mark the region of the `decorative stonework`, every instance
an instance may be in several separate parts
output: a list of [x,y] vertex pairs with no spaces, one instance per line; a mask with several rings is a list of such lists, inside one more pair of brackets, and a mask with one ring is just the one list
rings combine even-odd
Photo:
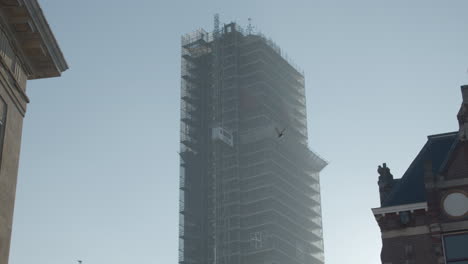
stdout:
[[1,23],[8,39],[12,43],[11,47],[18,59],[13,58],[14,61],[28,62],[20,70],[16,68],[12,69],[14,74],[20,81],[25,72],[29,80],[30,79],[44,78],[51,77],[57,77],[68,68],[68,66],[47,22],[37,1],[38,0],[30,0],[26,1],[20,0],[0,0],[0,5]]
[[24,89],[26,84],[27,76],[23,68],[23,66],[19,58],[15,55],[13,50],[9,42],[6,34],[3,29],[0,28],[0,59],[2,59],[7,68],[13,76],[16,81],[21,89]]

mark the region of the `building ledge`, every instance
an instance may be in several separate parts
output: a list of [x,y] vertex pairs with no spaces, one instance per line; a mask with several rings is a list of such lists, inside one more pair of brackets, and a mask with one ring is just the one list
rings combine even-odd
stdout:
[[377,208],[373,208],[372,211],[375,216],[381,215],[385,216],[387,214],[394,213],[398,214],[401,212],[409,211],[412,212],[416,210],[420,210],[423,209],[427,211],[428,207],[427,202],[421,202],[423,203],[418,203],[408,204],[393,206]]
[[68,69],[68,66],[56,40],[48,24],[41,8],[37,0],[0,0],[0,8],[4,22],[10,31],[16,41],[16,49],[20,52],[28,79],[36,79],[54,77],[60,76],[62,72]]

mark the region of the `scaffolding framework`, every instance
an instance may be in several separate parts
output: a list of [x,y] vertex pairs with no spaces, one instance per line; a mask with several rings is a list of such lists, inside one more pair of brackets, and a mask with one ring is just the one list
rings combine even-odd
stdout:
[[[323,263],[323,251],[319,172],[328,164],[308,148],[304,77],[302,72],[275,43],[259,33],[253,33],[252,27],[246,32],[235,23],[220,26],[219,17],[215,17],[215,28],[212,33],[201,29],[182,37],[181,90],[180,173],[179,264],[255,264],[264,262],[290,264],[305,263]],[[275,131],[279,128],[287,128],[287,136],[279,140]]]

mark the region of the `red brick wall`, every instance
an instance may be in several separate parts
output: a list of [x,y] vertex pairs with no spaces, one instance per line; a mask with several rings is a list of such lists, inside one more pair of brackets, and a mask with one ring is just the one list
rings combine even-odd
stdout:
[[454,154],[451,158],[446,176],[446,180],[455,179],[468,178],[468,142],[464,142],[459,145],[456,150]]
[[383,239],[383,245],[382,249],[381,256],[382,263],[403,264],[409,261],[409,263],[422,264],[437,264],[437,257],[432,247],[432,243],[431,238],[429,234],[423,234],[425,235],[406,236],[402,237],[390,238]]

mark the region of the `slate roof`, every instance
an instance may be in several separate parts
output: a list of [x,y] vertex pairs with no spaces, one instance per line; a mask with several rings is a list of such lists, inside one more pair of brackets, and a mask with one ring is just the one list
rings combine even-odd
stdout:
[[452,132],[450,133],[440,134],[428,136],[428,141],[414,160],[401,179],[397,180],[387,200],[383,203],[382,207],[394,206],[399,205],[426,202],[426,194],[424,180],[424,165],[426,161],[432,161],[433,173],[436,174],[443,169],[443,165],[445,164],[449,154],[458,141],[457,138],[457,132]]

